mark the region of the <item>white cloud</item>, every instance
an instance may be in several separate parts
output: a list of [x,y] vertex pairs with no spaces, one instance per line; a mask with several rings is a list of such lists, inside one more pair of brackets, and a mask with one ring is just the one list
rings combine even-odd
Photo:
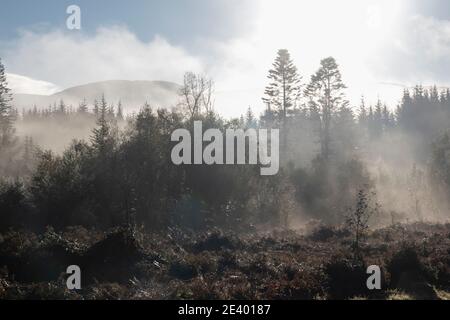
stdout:
[[142,42],[135,35],[125,28],[121,27],[113,27],[109,28],[100,28],[94,36],[84,36],[77,33],[55,31],[43,34],[42,33],[24,32],[19,39],[10,45],[10,49],[3,52],[5,64],[8,71],[18,74],[24,74],[30,77],[55,83],[62,87],[66,87],[99,81],[116,79],[127,80],[163,80],[177,82],[181,81],[183,73],[190,70],[197,71],[202,70],[200,61],[186,52],[183,48],[172,45],[161,37],[156,37],[150,42]]
[[410,85],[421,83],[425,85],[450,85],[450,21],[417,15],[410,17],[404,21],[403,25],[394,32],[391,35],[384,43],[380,51],[385,54],[372,57],[373,69],[377,75],[387,78],[391,81],[400,82]]
[[[353,105],[358,105],[361,95],[365,95],[368,101],[374,103],[379,97],[394,105],[401,96],[401,89],[379,84],[388,80],[382,76],[378,77],[367,61],[372,55],[377,53],[383,42],[394,28],[400,14],[403,1],[377,0],[347,0],[345,4],[332,0],[303,1],[297,0],[261,0],[253,31],[241,38],[237,37],[225,43],[212,44],[216,51],[217,63],[211,68],[211,72],[217,80],[219,91],[217,102],[219,109],[235,114],[243,111],[250,105],[259,112],[263,109],[261,97],[268,82],[266,76],[279,48],[288,48],[305,84],[310,80],[310,75],[318,69],[320,60],[329,56],[335,57],[341,68],[344,82],[348,85],[347,93]],[[230,98],[231,93],[238,99]],[[234,100],[234,104],[229,102]]]
[[[450,82],[450,22],[421,17],[407,17],[402,9],[406,0],[347,0],[345,6],[334,0],[303,1],[297,0],[261,0],[255,8],[255,18],[250,28],[225,41],[218,42],[213,39],[200,40],[193,37],[198,52],[203,54],[195,56],[183,48],[170,43],[162,37],[155,37],[151,42],[143,42],[127,29],[123,27],[100,28],[94,35],[57,31],[46,33],[24,32],[19,39],[9,45],[9,50],[0,50],[8,71],[53,83],[62,88],[91,82],[114,79],[133,80],[162,80],[180,82],[185,71],[205,72],[212,76],[216,83],[216,109],[225,117],[241,115],[249,105],[257,112],[264,110],[261,99],[267,81],[266,76],[278,49],[288,48],[306,84],[311,74],[318,68],[320,59],[333,55],[340,65],[352,104],[357,106],[361,95],[365,95],[369,103],[373,103],[379,97],[394,107],[401,95],[401,85],[412,85],[422,81],[442,85]],[[22,85],[30,91],[45,91],[38,86]],[[400,86],[386,85],[399,82]]]
[[[255,30],[244,37],[232,39],[226,43],[215,44],[219,62],[211,69],[218,82],[218,88],[222,89],[218,96],[219,109],[232,110],[235,115],[238,110],[242,113],[249,104],[259,110],[263,108],[260,98],[267,83],[266,76],[278,48],[288,48],[303,78],[303,83],[307,83],[312,73],[318,68],[320,59],[330,56],[335,57],[341,69],[344,81],[348,86],[347,95],[353,106],[359,105],[361,95],[365,96],[366,102],[374,104],[379,97],[394,110],[402,95],[402,88],[419,84],[445,86],[450,84],[450,22],[429,17],[408,15],[405,10],[407,2],[403,0],[347,0],[345,5],[335,0],[302,1],[298,0],[261,0]],[[235,93],[234,106],[229,93]]]
[[46,95],[50,95],[59,91],[60,89],[58,86],[52,83],[40,80],[33,79],[25,76],[9,73],[6,74],[9,87],[14,94],[21,93],[29,94]]

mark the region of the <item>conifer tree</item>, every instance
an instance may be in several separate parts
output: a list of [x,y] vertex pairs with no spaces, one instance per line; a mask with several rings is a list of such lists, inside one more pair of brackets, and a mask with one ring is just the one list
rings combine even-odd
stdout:
[[111,134],[111,128],[108,122],[108,106],[104,95],[102,95],[101,102],[98,111],[97,128],[93,129],[92,143],[94,147],[100,155],[105,155],[112,149],[113,145],[113,140]]
[[281,149],[282,161],[287,159],[287,122],[288,112],[294,108],[300,96],[301,90],[300,84],[301,78],[292,60],[289,52],[285,49],[280,49],[278,53],[272,68],[269,72],[268,79],[271,81],[265,89],[265,95],[262,100],[267,104],[269,110],[275,108],[282,126],[282,137],[280,149]]
[[65,115],[67,111],[67,108],[63,100],[60,100],[59,107],[58,106],[58,111],[61,115]]
[[114,104],[111,104],[107,111],[107,115],[108,119],[114,119],[115,117],[115,108]]
[[272,82],[265,88],[265,96],[262,100],[271,108],[276,107],[281,116],[280,117],[284,124],[288,111],[295,106],[300,94],[300,82],[301,78],[298,73],[297,69],[292,60],[287,49],[280,49],[277,54],[273,67],[269,72],[268,79]]
[[383,105],[382,113],[382,117],[383,131],[385,132],[393,126],[394,120],[391,113],[388,109],[386,104]]
[[375,138],[376,138],[380,137],[383,131],[383,123],[382,104],[379,98],[376,105],[375,104],[375,109],[373,117],[373,134]]
[[14,123],[15,119],[14,112],[11,105],[12,97],[6,79],[5,69],[0,59],[0,150],[5,147],[11,144],[13,140],[14,130]]
[[359,108],[358,121],[361,127],[365,128],[367,127],[368,115],[364,97],[361,98],[361,103]]
[[117,113],[116,117],[118,121],[122,121],[124,120],[122,104],[121,101],[119,101],[117,109]]
[[94,103],[93,112],[96,117],[98,118],[99,113],[99,109],[98,100],[96,99],[95,98]]
[[347,106],[348,102],[345,98],[344,90],[346,87],[343,82],[341,74],[338,65],[333,57],[329,57],[321,60],[321,65],[317,72],[311,77],[311,80],[306,89],[305,94],[309,99],[310,108],[320,111],[321,127],[320,135],[321,139],[321,153],[324,160],[328,159],[331,151],[330,149],[331,139],[330,133],[331,127],[331,122],[333,114],[343,106]]
[[255,117],[251,108],[249,107],[247,110],[245,120],[245,126],[248,128],[252,128],[256,127],[257,121]]
[[81,101],[78,107],[78,113],[82,114],[86,114],[88,111],[86,99],[83,99],[82,103]]

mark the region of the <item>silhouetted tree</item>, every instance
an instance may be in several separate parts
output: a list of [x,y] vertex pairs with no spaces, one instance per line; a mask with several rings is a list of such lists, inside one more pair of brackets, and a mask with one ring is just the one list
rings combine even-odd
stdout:
[[301,78],[298,73],[297,69],[292,60],[287,49],[280,49],[278,53],[272,68],[269,72],[268,79],[272,82],[265,88],[265,96],[263,100],[266,104],[270,104],[271,108],[278,108],[280,114],[280,118],[284,120],[287,116],[288,111],[295,106],[300,94],[300,82]]
[[117,116],[116,114],[117,119],[119,122],[124,120],[123,109],[121,101],[119,101],[117,109]]
[[213,99],[214,84],[212,80],[205,77],[201,75],[197,75],[191,72],[187,72],[184,77],[183,85],[179,93],[181,100],[180,104],[187,110],[191,119],[203,112],[208,113],[212,110],[214,104]]
[[348,214],[346,218],[346,224],[348,228],[352,231],[353,237],[352,250],[354,254],[354,258],[358,263],[363,261],[361,250],[361,244],[367,235],[367,232],[369,228],[369,221],[372,216],[378,214],[380,207],[378,203],[376,203],[374,199],[377,195],[373,192],[370,192],[366,189],[360,189],[357,195],[357,199],[355,208],[351,210]]
[[102,97],[98,112],[97,127],[93,129],[93,134],[91,138],[92,143],[95,150],[101,155],[105,156],[113,150],[115,141],[112,135],[112,130],[111,125],[108,120],[108,110],[109,110],[104,94]]
[[82,103],[81,101],[78,107],[78,110],[77,110],[79,113],[84,115],[85,114],[89,111],[88,110],[86,99],[83,99]]
[[13,110],[11,105],[12,97],[10,93],[8,86],[4,67],[0,59],[0,154],[2,151],[2,149],[8,146],[12,143],[13,139],[14,131],[14,122],[15,120]]
[[269,71],[268,78],[271,81],[265,89],[263,100],[268,106],[269,110],[275,109],[279,116],[282,126],[282,133],[281,150],[284,159],[286,155],[287,129],[287,117],[290,110],[294,108],[300,96],[301,91],[300,82],[301,78],[298,73],[297,69],[292,60],[289,52],[285,49],[280,49],[278,52],[272,67]]
[[325,160],[329,158],[330,154],[330,147],[331,141],[330,130],[331,120],[334,112],[342,106],[347,106],[348,102],[345,98],[344,90],[346,87],[343,82],[339,68],[334,58],[331,57],[321,60],[321,66],[317,72],[311,77],[311,80],[304,93],[309,100],[310,107],[311,106],[320,112],[321,124],[321,150],[322,156]]

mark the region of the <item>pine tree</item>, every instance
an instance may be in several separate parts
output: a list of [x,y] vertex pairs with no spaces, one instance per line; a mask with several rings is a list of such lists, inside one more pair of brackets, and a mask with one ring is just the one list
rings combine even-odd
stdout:
[[99,108],[98,114],[99,113],[99,118],[105,118],[106,120],[107,115],[109,110],[107,102],[105,97],[103,93],[100,103]]
[[383,105],[382,114],[382,119],[383,131],[385,132],[390,129],[393,125],[393,118],[391,113],[388,109],[386,104]]
[[377,138],[381,136],[383,131],[383,124],[382,105],[380,98],[379,100],[378,98],[376,106],[375,104],[375,109],[373,117],[373,130],[374,128],[373,134],[375,138]]
[[111,134],[111,128],[108,122],[108,106],[104,95],[102,95],[101,102],[98,111],[97,128],[93,129],[92,143],[94,147],[100,155],[106,156],[108,151],[112,150],[113,144],[113,140]]
[[330,127],[333,114],[343,106],[347,106],[348,102],[345,98],[344,91],[346,87],[343,82],[341,74],[338,65],[332,56],[321,61],[321,65],[319,69],[311,78],[311,80],[306,89],[305,94],[309,99],[310,109],[312,108],[320,111],[321,125],[321,151],[323,159],[328,159],[330,155],[330,146],[331,142]]
[[368,116],[367,109],[365,103],[365,98],[363,97],[361,97],[361,102],[359,110],[358,118],[358,122],[361,128],[367,128],[368,120]]
[[114,104],[111,104],[107,111],[107,118],[110,119],[114,119],[115,117],[115,108]]
[[432,103],[436,103],[436,105],[439,101],[439,93],[437,88],[435,84],[431,89],[430,94],[430,101],[431,99]]
[[23,163],[23,173],[26,174],[30,174],[34,163],[34,158],[36,150],[32,137],[25,136],[23,149],[24,147],[22,159]]
[[119,101],[117,111],[117,113],[116,117],[118,121],[122,121],[124,120],[123,111],[122,105],[121,101]]
[[282,126],[282,131],[281,152],[283,156],[282,159],[286,160],[287,146],[287,118],[289,110],[294,108],[299,98],[301,90],[300,83],[301,78],[298,73],[297,69],[292,60],[287,49],[280,49],[277,54],[273,67],[269,72],[268,79],[272,82],[265,88],[265,96],[263,100],[268,106],[269,111],[274,105],[277,110]]
[[95,98],[94,103],[93,112],[96,117],[98,118],[99,113],[99,109],[98,100],[96,99]]
[[67,111],[67,108],[63,100],[60,100],[58,112],[62,115],[65,115]]
[[353,240],[351,248],[353,252],[355,261],[362,261],[361,248],[361,244],[367,235],[367,232],[369,228],[369,222],[372,217],[377,215],[380,209],[380,205],[376,201],[376,192],[371,192],[365,188],[358,191],[355,208],[349,211],[346,218],[346,226],[352,233]]
[[252,128],[256,127],[257,123],[257,121],[255,117],[251,108],[249,107],[247,110],[245,120],[245,126],[248,128]]
[[86,99],[83,99],[82,103],[81,101],[78,107],[78,113],[82,114],[86,114],[88,111]]
[[9,145],[12,143],[14,132],[14,124],[15,118],[13,110],[11,105],[12,97],[10,93],[6,78],[5,69],[0,59],[0,149]]
[[36,105],[34,105],[32,110],[32,114],[33,118],[36,118],[34,119],[38,118],[39,113]]
[[260,123],[262,127],[267,128],[272,128],[274,124],[276,116],[275,115],[273,111],[269,108],[265,110],[264,111],[260,118]]
[[287,49],[280,49],[278,53],[272,68],[269,72],[268,78],[272,81],[270,83],[265,90],[265,96],[263,100],[271,109],[274,105],[277,108],[281,116],[282,121],[284,122],[287,116],[288,111],[295,106],[300,94],[300,82],[301,78],[298,73],[297,69],[292,60]]
[[354,114],[351,108],[343,104],[336,113],[335,117],[333,120],[333,137],[335,137],[336,142],[337,146],[334,153],[342,155],[345,158],[350,158],[354,151],[357,144],[357,139],[356,126]]

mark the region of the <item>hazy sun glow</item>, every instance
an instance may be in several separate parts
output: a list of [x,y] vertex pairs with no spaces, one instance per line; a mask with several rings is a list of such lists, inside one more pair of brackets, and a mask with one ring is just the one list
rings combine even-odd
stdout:
[[314,44],[310,43],[314,48],[329,49],[342,46],[342,40],[346,44],[369,40],[374,41],[373,37],[380,38],[393,29],[400,13],[403,1],[375,0],[345,0],[345,6],[341,1],[325,0],[308,1],[302,0],[262,0],[257,25],[257,29],[260,36],[270,40],[274,44],[298,42],[308,43],[308,39],[315,40]]
[[[374,101],[382,91],[382,99],[387,101],[391,104],[399,97],[398,88],[380,88],[381,84],[389,79],[374,79],[367,70],[369,61],[377,55],[383,54],[379,50],[386,38],[396,33],[396,25],[401,17],[402,8],[404,4],[403,0],[394,1],[384,0],[345,0],[345,6],[342,1],[324,0],[311,1],[299,0],[261,0],[253,34],[242,41],[235,44],[236,50],[241,58],[245,57],[255,65],[255,69],[266,69],[270,67],[277,49],[285,47],[289,50],[305,81],[309,81],[309,76],[317,69],[321,59],[333,55],[337,60],[341,67],[345,81],[352,84],[348,95],[353,103],[358,103],[360,95],[366,95],[369,100]],[[263,83],[252,83],[252,87],[259,86],[252,94],[259,90]],[[245,81],[245,75],[240,77]],[[240,84],[241,89],[246,85]]]

